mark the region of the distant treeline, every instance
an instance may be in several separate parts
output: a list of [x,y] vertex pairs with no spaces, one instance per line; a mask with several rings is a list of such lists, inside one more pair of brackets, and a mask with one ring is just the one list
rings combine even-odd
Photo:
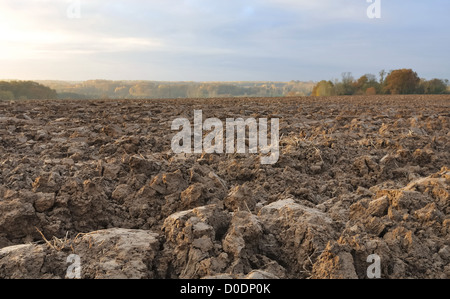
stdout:
[[310,95],[315,83],[311,82],[292,81],[288,82],[178,82],[156,81],[121,81],[99,80],[91,80],[80,82],[52,81],[37,81],[57,91],[59,98],[66,99],[81,99],[86,98],[95,99],[99,98],[104,99],[131,99],[164,98],[201,98],[224,97],[269,97],[292,96],[305,96]]
[[4,81],[0,81],[0,100],[15,100],[38,99],[57,99],[57,92],[54,90],[48,87],[32,81],[12,81],[8,82]]
[[317,83],[314,87],[312,93],[313,96],[353,95],[397,94],[442,94],[449,93],[449,80],[435,79],[429,80],[421,79],[416,72],[411,69],[400,69],[394,70],[387,73],[383,70],[379,72],[379,80],[372,74],[367,74],[362,76],[356,80],[353,78],[352,74],[347,72],[342,74],[342,80],[327,81],[323,80]]
[[367,95],[384,94],[440,94],[449,93],[449,81],[440,79],[425,80],[420,78],[412,69],[399,69],[387,73],[383,70],[379,74],[379,78],[372,74],[366,74],[355,80],[351,73],[342,73],[342,80],[327,81],[323,80],[317,83],[311,81],[307,82],[298,81],[282,82],[176,82],[158,81],[127,81],[91,80],[79,82],[63,81],[0,81],[0,100],[41,99],[143,99],[170,98],[203,98],[226,97],[274,97],[297,96]]

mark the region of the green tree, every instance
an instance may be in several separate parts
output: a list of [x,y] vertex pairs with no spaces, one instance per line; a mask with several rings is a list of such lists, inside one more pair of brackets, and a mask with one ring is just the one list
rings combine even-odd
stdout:
[[442,94],[446,93],[447,89],[447,84],[444,80],[438,79],[434,79],[430,80],[424,80],[420,83],[420,87],[421,91],[425,94]]
[[337,95],[352,95],[355,93],[355,89],[354,85],[355,85],[354,79],[351,73],[349,72],[346,72],[342,73],[342,81],[335,84],[335,90]]
[[386,71],[384,69],[379,72],[380,79],[379,83],[381,84],[379,85],[383,85],[385,80],[386,75]]
[[14,94],[10,91],[4,91],[0,90],[0,101],[5,100],[14,100]]
[[14,99],[56,99],[57,95],[56,91],[40,84],[32,81],[13,81],[11,82],[0,82],[0,92],[2,92],[2,96],[11,100],[11,93]]

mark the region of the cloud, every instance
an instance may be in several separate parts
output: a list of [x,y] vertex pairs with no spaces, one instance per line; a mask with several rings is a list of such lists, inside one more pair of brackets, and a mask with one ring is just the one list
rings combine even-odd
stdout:
[[[449,34],[444,29],[448,22],[448,1],[437,0],[438,6],[412,0],[382,1],[382,20],[367,19],[366,10],[370,4],[365,0],[229,0],[78,0],[1,0],[0,5],[0,77],[9,77],[14,74],[26,77],[31,74],[41,74],[45,80],[47,74],[58,77],[58,66],[65,65],[59,72],[62,79],[69,74],[79,79],[86,77],[109,78],[118,74],[127,77],[199,80],[213,80],[265,79],[320,79],[339,76],[341,72],[372,68],[368,72],[398,64],[413,65],[424,70],[450,69],[445,52],[448,47]],[[79,2],[80,19],[71,17],[69,8]]]
[[312,25],[321,25],[344,21],[345,22],[361,22],[366,21],[367,17],[366,13],[368,5],[364,0],[349,1],[347,0],[321,0],[317,1],[299,0],[260,0],[265,4],[271,6],[275,9],[281,9],[297,15],[307,21],[321,22]]
[[[67,1],[65,5],[61,5],[61,1],[40,0],[28,2],[28,10],[18,10],[18,4],[13,1],[0,5],[0,38],[0,59],[46,58],[46,55],[86,54],[112,52],[152,51],[161,49],[165,44],[161,39],[144,36],[134,36],[128,32],[120,32],[120,25],[114,25],[114,19],[91,17],[95,14],[88,14],[86,18],[75,20],[68,17],[66,8],[71,4]],[[86,9],[86,13],[93,8],[94,1]],[[95,25],[99,23],[103,24],[104,28]]]

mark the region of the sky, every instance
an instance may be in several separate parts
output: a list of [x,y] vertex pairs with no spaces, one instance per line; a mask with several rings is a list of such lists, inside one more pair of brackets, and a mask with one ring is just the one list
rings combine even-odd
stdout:
[[367,73],[378,75],[380,70],[411,68],[423,78],[450,79],[450,1],[444,0],[190,0],[0,0],[0,79],[39,80],[66,80],[79,81],[92,79],[184,81],[312,81],[340,79],[343,72],[351,72],[355,78]]

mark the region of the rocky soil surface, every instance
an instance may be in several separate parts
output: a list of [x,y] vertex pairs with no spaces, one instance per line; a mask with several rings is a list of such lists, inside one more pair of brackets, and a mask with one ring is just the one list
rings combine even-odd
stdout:
[[[367,278],[370,254],[380,256],[381,278],[450,278],[450,96],[381,96],[320,98],[125,100],[0,102],[0,278],[66,278],[72,262],[67,258],[75,253],[80,259],[82,278]],[[275,165],[261,165],[259,154],[173,154],[170,140],[178,132],[170,130],[174,118],[185,117],[192,121],[195,108],[202,110],[204,118],[280,118],[280,158]]]

